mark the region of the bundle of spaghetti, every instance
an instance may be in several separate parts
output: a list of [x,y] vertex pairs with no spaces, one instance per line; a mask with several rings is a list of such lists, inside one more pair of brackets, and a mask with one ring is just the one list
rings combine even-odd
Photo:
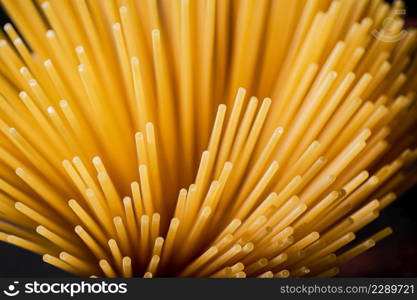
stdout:
[[354,242],[356,233],[378,217],[381,211],[416,183],[417,63],[416,55],[417,30],[404,28],[403,3],[399,0],[390,5],[380,0],[105,0],[0,0],[15,24],[5,24],[0,43],[0,240],[43,255],[44,261],[64,270],[82,276],[103,277],[160,276],[203,277],[325,277],[338,275],[340,265],[369,249],[393,231],[389,226],[363,241]]

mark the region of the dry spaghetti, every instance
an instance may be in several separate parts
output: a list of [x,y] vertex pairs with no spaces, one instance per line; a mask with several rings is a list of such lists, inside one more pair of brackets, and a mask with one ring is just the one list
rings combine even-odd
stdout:
[[393,231],[389,227],[352,246],[356,232],[377,218],[380,212],[416,182],[417,60],[415,56],[417,30],[404,30],[404,21],[398,14],[404,4],[399,0],[391,6],[380,0],[230,0],[115,0],[111,1],[89,0],[1,0],[19,31],[10,24],[5,24],[0,47],[0,239],[42,255],[45,262],[77,275],[97,277],[131,276],[266,277],[336,276],[340,265],[369,249]]

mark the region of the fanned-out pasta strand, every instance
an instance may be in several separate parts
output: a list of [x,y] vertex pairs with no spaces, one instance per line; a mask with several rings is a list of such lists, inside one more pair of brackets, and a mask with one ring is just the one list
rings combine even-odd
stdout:
[[0,46],[0,240],[42,255],[45,262],[76,275],[91,277],[186,277],[241,278],[331,277],[338,275],[340,266],[373,247],[394,231],[388,227],[355,244],[357,232],[374,220],[392,203],[416,183],[417,141],[415,134],[417,127],[417,30],[405,28],[403,18],[395,13],[405,5],[400,0],[390,6],[382,1],[311,0],[194,0],[107,1],[89,0],[0,0],[14,24],[5,24]]

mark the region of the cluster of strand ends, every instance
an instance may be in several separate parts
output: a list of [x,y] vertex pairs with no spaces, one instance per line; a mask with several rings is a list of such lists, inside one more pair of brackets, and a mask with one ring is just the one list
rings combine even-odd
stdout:
[[417,63],[415,56],[417,33],[414,29],[404,29],[401,0],[391,6],[381,0],[232,0],[143,0],[98,1],[94,0],[1,0],[19,30],[6,23],[0,45],[0,240],[43,255],[44,261],[73,274],[94,277],[145,277],[170,276],[193,277],[330,277],[338,274],[340,266],[373,246],[393,232],[389,226],[362,241],[354,242],[356,233],[379,216],[380,212],[416,183]]

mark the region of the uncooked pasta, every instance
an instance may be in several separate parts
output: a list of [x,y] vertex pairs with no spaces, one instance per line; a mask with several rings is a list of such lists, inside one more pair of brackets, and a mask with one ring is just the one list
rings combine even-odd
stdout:
[[404,27],[403,2],[397,1],[392,5],[379,0],[94,0],[0,0],[14,24],[5,24],[0,43],[0,240],[40,254],[45,262],[79,276],[100,277],[278,277],[328,277],[337,275],[341,265],[373,247],[393,231],[389,226],[364,240],[356,241],[356,233],[378,217],[380,212],[417,182],[416,162],[417,84],[417,30]]

